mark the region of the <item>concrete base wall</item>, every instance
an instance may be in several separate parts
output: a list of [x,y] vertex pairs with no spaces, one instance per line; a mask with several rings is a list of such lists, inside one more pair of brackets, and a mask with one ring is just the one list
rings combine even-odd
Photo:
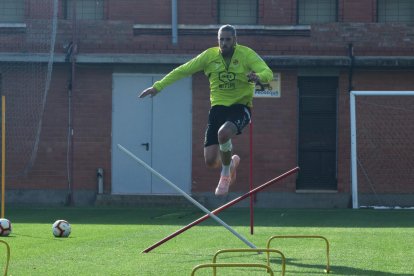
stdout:
[[72,199],[69,193],[65,190],[36,190],[27,189],[23,190],[6,190],[6,204],[38,205],[44,205],[61,206],[70,205],[71,201],[76,206],[91,206],[95,203],[96,197],[96,192],[94,191],[83,190],[77,191],[72,194]]
[[[254,206],[260,208],[349,208],[350,200],[349,194],[327,193],[258,193],[254,201]],[[227,197],[221,198],[216,197],[212,194],[208,194],[198,195],[198,197],[203,198],[209,208],[216,208],[242,195],[243,194],[238,194],[230,193]],[[236,207],[250,207],[250,199],[247,198],[233,205]]]
[[[254,202],[254,207],[261,208],[352,208],[351,194],[331,192],[309,192],[287,193],[274,193],[261,193],[257,194]],[[96,194],[96,191],[83,190],[74,192],[72,196],[72,201],[75,206],[108,206],[143,207],[178,207],[182,208],[195,207],[194,205],[182,196],[150,195],[122,195]],[[67,191],[63,190],[7,190],[6,195],[6,203],[10,204],[66,206],[70,204],[70,197]],[[410,207],[414,206],[414,194],[401,194],[387,195],[359,194],[359,206],[369,206]],[[221,206],[243,195],[236,193],[231,193],[225,197],[217,197],[212,193],[198,193],[191,196],[208,209],[212,210]],[[233,205],[233,207],[250,207],[250,199],[247,198]]]

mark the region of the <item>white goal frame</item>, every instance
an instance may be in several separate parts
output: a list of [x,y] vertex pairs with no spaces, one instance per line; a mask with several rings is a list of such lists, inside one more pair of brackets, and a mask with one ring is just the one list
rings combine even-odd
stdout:
[[350,116],[351,138],[351,175],[352,209],[359,209],[358,196],[358,192],[357,169],[357,145],[356,122],[356,96],[414,96],[414,91],[350,91]]

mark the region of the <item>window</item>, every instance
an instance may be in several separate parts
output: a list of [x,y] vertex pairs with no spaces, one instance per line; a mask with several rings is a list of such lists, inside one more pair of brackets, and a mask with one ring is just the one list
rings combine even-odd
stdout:
[[320,23],[337,22],[337,0],[298,0],[298,24],[309,24]]
[[24,21],[24,0],[0,0],[0,23],[20,23]]
[[219,0],[219,24],[231,24],[240,25],[257,24],[257,0]]
[[414,0],[378,0],[378,22],[395,22],[414,23]]
[[[76,3],[76,19],[97,20],[104,19],[104,0],[77,0]],[[66,0],[66,4],[65,9],[66,19],[72,19],[73,15],[73,0]]]

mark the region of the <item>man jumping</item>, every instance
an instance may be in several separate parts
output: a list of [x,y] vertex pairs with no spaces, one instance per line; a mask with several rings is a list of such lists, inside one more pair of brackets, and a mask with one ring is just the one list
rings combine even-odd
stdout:
[[271,70],[257,53],[248,47],[237,44],[236,29],[230,25],[223,25],[218,32],[218,47],[209,48],[196,57],[176,68],[159,81],[155,82],[153,86],[146,89],[140,93],[139,99],[148,95],[154,96],[167,86],[178,80],[203,70],[210,83],[210,97],[211,107],[209,113],[204,145],[204,158],[207,166],[213,168],[221,167],[220,180],[214,193],[218,196],[227,194],[230,186],[236,181],[236,172],[240,159],[238,155],[233,155],[231,139],[237,135],[241,134],[243,128],[250,123],[251,111],[254,89],[257,82],[267,83],[272,80],[273,74]]

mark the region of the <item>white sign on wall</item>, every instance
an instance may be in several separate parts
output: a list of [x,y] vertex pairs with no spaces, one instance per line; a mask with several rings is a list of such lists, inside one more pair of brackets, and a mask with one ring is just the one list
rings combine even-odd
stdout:
[[280,98],[281,96],[281,89],[280,91],[281,84],[281,80],[280,73],[274,73],[274,79],[268,83],[258,84],[256,84],[254,95],[255,98]]

